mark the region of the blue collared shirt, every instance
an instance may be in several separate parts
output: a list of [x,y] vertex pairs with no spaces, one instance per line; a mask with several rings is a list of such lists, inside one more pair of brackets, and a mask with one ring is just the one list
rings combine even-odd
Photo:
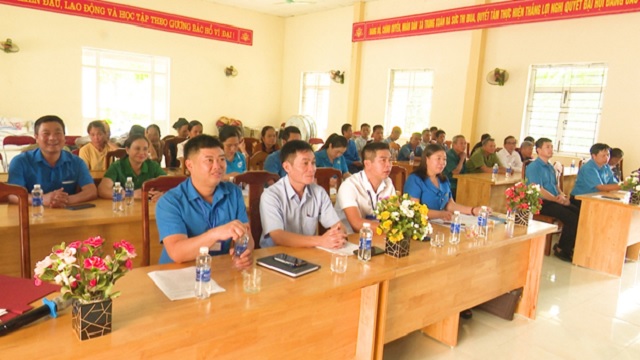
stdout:
[[582,165],[579,169],[574,187],[571,193],[574,196],[591,193],[598,192],[596,185],[617,184],[615,177],[609,165],[608,164],[598,167],[594,160],[590,160]]
[[[248,223],[248,217],[242,193],[239,187],[229,182],[220,182],[214,191],[212,203],[210,204],[202,198],[193,185],[190,177],[178,186],[168,191],[161,197],[156,206],[156,220],[161,244],[163,239],[171,235],[183,234],[190,238],[200,235],[212,228],[227,224],[233,220],[238,220],[243,223]],[[229,239],[222,243],[222,249],[218,251],[210,251],[211,255],[228,254],[231,240]],[[164,247],[159,263],[169,263],[173,262]]]
[[[449,179],[451,188],[456,190],[457,186],[457,179],[454,178],[453,170],[456,168],[460,160],[459,156],[452,148],[446,151],[447,160],[445,169],[443,170],[443,174]],[[463,163],[460,174],[466,173],[466,167],[464,163]]]
[[236,152],[232,161],[230,161],[226,160],[227,166],[226,172],[227,174],[235,172],[242,173],[246,172],[247,168],[246,160],[244,155],[240,152]]
[[263,167],[265,171],[271,172],[279,175],[281,178],[287,175],[286,171],[283,168],[280,158],[280,151],[282,150],[277,150],[267,156],[264,163]]
[[418,157],[422,156],[422,148],[418,145],[415,150],[412,149],[410,144],[406,144],[401,147],[401,148],[398,155],[398,161],[408,161],[410,156],[411,151],[414,151],[414,155]]
[[346,160],[347,166],[352,164],[354,162],[359,162],[360,160],[360,156],[359,156],[356,144],[354,140],[350,139],[348,142],[347,148],[344,154],[343,155],[344,159]]
[[452,197],[452,195],[449,181],[447,180],[439,182],[439,188],[434,185],[428,178],[422,179],[417,175],[412,173],[409,176],[404,186],[404,192],[410,195],[410,197],[419,199],[421,203],[427,205],[428,209],[439,210],[444,210],[449,201]]
[[315,154],[316,162],[316,167],[325,167],[334,168],[340,170],[343,174],[348,172],[348,168],[345,159],[343,155],[337,158],[332,162],[331,161],[328,156],[326,149],[317,151]]
[[554,196],[558,195],[556,172],[553,166],[549,162],[545,162],[539,157],[526,167],[526,180],[527,184],[532,183],[537,184]]
[[45,194],[58,189],[63,188],[65,192],[71,195],[76,194],[78,189],[94,182],[85,163],[77,156],[72,154],[67,151],[61,151],[60,157],[53,167],[45,160],[39,148],[20,154],[13,158],[10,164],[9,171],[8,183],[25,187],[28,191],[32,190],[35,184],[40,184],[42,189]]

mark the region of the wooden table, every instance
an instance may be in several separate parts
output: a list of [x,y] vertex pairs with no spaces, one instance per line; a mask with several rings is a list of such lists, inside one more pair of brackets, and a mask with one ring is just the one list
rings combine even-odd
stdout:
[[610,200],[594,197],[600,195],[621,197],[618,192],[581,195],[576,198],[582,201],[573,259],[573,264],[608,273],[619,277],[622,273],[625,257],[635,260],[639,260],[640,250],[640,206],[625,204],[621,201]]
[[495,212],[506,213],[506,203],[505,190],[522,180],[521,173],[516,172],[508,179],[502,174],[498,174],[496,182],[492,181],[492,174],[486,173],[459,174],[454,176],[457,180],[457,185],[456,202],[463,205],[470,206],[489,206]]
[[[98,205],[94,208],[75,210],[45,208],[44,215],[41,219],[30,218],[30,238],[32,267],[50,253],[53,246],[63,242],[69,242],[99,235],[103,237],[109,245],[106,249],[110,249],[110,244],[125,239],[130,242],[138,249],[142,249],[142,222],[140,201],[135,201],[132,209],[126,207],[126,213],[112,213],[112,200],[98,199],[90,202]],[[0,253],[0,274],[19,276],[19,243],[18,214],[17,204],[0,204],[0,230],[2,234],[3,247]],[[151,263],[157,263],[163,246],[157,241],[151,240]],[[150,233],[151,239],[158,239],[158,234],[155,222],[155,206],[151,206],[150,215]],[[134,264],[139,265],[142,257],[134,258]]]
[[[262,292],[248,296],[243,292],[241,275],[230,268],[230,260],[227,256],[214,257],[212,276],[227,291],[203,300],[169,301],[146,275],[147,271],[183,267],[175,264],[136,269],[115,286],[123,295],[114,300],[114,328],[112,334],[81,343],[70,329],[70,311],[66,310],[59,318],[39,322],[0,339],[0,353],[9,358],[65,358],[122,356],[124,350],[130,358],[214,357],[223,359],[266,358],[299,358],[302,354],[324,359],[381,359],[384,344],[422,327],[430,335],[446,343],[456,345],[459,312],[519,287],[525,287],[517,312],[532,319],[535,315],[545,235],[556,227],[534,221],[528,228],[518,227],[510,232],[499,224],[487,241],[471,241],[464,239],[460,245],[434,249],[427,243],[412,242],[411,255],[400,260],[381,254],[365,264],[350,256],[346,274],[335,274],[330,271],[330,254],[317,249],[271,248],[256,250],[255,257],[284,252],[321,265],[320,270],[295,280],[263,268]],[[376,237],[373,242],[382,246],[383,239]]]

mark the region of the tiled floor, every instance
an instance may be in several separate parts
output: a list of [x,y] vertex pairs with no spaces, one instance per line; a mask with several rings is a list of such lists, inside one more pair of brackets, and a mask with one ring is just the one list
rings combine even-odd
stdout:
[[511,322],[478,310],[474,310],[473,319],[461,321],[458,346],[450,348],[416,331],[385,346],[383,359],[542,359],[546,360],[559,359],[605,359],[609,360],[640,359],[640,264],[636,262],[625,264],[622,277],[618,278],[595,271],[577,267],[551,256],[544,259],[538,306],[537,320],[530,320],[518,315]]

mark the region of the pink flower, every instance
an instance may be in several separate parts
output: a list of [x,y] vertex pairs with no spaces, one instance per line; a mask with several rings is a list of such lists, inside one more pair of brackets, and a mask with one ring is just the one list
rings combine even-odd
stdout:
[[104,263],[103,259],[97,256],[93,256],[84,260],[84,268],[87,269],[96,269],[100,271],[106,271],[108,270],[105,263]]
[[117,250],[118,249],[123,248],[127,254],[130,258],[136,257],[135,247],[130,243],[125,240],[122,240],[119,242],[114,243],[113,247]]
[[93,278],[95,279],[91,279],[89,282],[89,287],[93,287],[92,288],[96,286],[97,284],[97,279]]
[[131,259],[127,259],[125,263],[125,267],[129,270],[131,270],[133,266],[132,263]]
[[35,276],[34,279],[34,283],[36,286],[40,286],[42,284],[42,280],[39,277]]
[[79,249],[81,247],[82,243],[81,241],[75,241],[71,243],[67,246],[70,248],[72,248]]
[[104,240],[99,236],[95,237],[92,237],[88,239],[83,241],[84,244],[87,245],[95,247],[99,247],[103,244]]

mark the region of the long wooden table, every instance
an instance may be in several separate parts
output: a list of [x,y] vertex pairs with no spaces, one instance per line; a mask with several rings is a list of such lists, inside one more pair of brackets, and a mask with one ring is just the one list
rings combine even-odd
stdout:
[[[71,317],[69,309],[56,319],[46,319],[0,339],[0,353],[9,358],[44,358],[113,357],[124,353],[131,358],[217,357],[222,359],[265,358],[297,358],[303,355],[328,359],[381,359],[384,344],[419,328],[447,344],[456,345],[459,312],[519,287],[525,287],[517,312],[531,319],[535,318],[545,234],[554,230],[554,226],[533,221],[529,228],[517,227],[510,231],[499,224],[486,241],[470,241],[464,238],[460,245],[434,249],[427,243],[412,242],[410,255],[399,260],[382,254],[365,264],[350,256],[346,274],[335,274],[330,271],[331,254],[317,249],[271,248],[257,250],[254,255],[258,257],[284,252],[321,265],[320,270],[297,279],[290,278],[263,268],[261,293],[249,295],[243,292],[241,275],[232,268],[228,256],[214,257],[212,276],[226,291],[205,300],[192,299],[170,302],[146,275],[148,271],[190,266],[174,264],[135,269],[115,286],[123,295],[114,300],[114,328],[112,334],[80,343],[70,328]],[[383,240],[376,236],[374,243],[381,247]]]
[[577,198],[582,201],[573,259],[573,264],[608,273],[617,276],[621,276],[623,268],[625,257],[635,260],[639,260],[640,250],[640,206],[626,204],[620,201],[599,198],[598,195],[621,197],[620,193],[613,192],[609,193],[598,193],[579,196]]
[[[111,249],[111,244],[122,239],[129,241],[138,249],[142,249],[142,219],[140,201],[135,201],[132,209],[125,206],[125,213],[112,213],[112,200],[98,199],[90,202],[97,206],[93,208],[74,210],[45,208],[44,215],[41,219],[30,218],[30,239],[32,267],[50,253],[53,246],[61,243],[87,239],[88,237],[100,235],[106,240],[108,245],[105,249]],[[3,246],[0,252],[0,274],[19,276],[19,248],[18,209],[16,204],[0,204],[0,228]],[[157,263],[163,246],[157,241],[151,240],[151,263]],[[151,239],[158,239],[157,228],[155,224],[155,206],[151,206],[150,213],[150,233]],[[134,260],[134,264],[140,265],[141,257]]]

